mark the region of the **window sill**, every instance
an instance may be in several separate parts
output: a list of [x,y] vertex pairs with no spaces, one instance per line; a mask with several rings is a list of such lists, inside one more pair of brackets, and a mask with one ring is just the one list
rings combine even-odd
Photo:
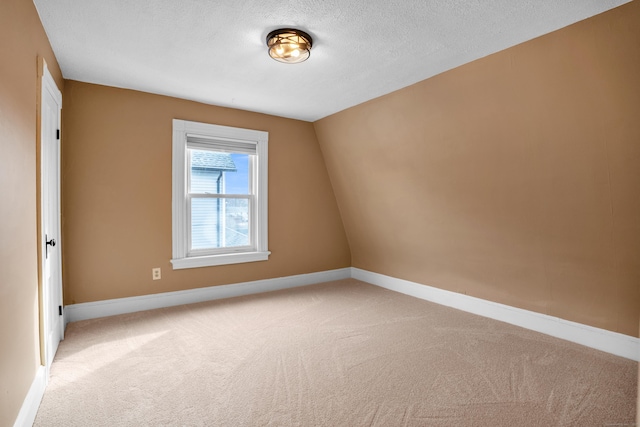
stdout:
[[263,252],[247,252],[227,254],[192,257],[172,259],[173,269],[183,269],[205,267],[231,264],[244,263],[268,260],[270,253],[268,250]]

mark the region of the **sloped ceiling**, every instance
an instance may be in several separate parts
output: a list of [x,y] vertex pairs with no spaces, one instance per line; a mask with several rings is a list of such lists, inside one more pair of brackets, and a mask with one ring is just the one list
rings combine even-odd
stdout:
[[[332,0],[267,1],[259,0],[33,0],[36,6],[65,78],[69,79],[166,95],[212,104],[310,121],[316,120],[430,77],[455,67],[561,28],[628,2],[624,0],[370,0],[366,1]],[[314,42],[310,60],[296,65],[278,63],[267,56],[265,37],[272,30],[281,27],[300,28],[312,35]]]

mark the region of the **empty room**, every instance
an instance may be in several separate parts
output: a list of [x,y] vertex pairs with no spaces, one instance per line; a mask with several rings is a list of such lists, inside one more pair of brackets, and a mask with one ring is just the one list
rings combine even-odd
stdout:
[[0,426],[639,426],[640,294],[640,0],[338,2],[21,0],[1,0],[0,5],[0,301]]

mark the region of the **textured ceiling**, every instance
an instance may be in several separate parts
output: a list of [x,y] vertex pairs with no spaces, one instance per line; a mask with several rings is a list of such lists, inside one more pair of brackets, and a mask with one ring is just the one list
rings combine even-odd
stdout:
[[[628,2],[624,0],[301,0],[294,1],[240,0],[34,0],[65,78],[189,99],[206,103],[312,121],[401,88],[463,64],[574,23]],[[299,27],[313,36],[314,43],[310,59],[302,64],[281,64],[269,58],[265,43],[267,32],[280,27]]]

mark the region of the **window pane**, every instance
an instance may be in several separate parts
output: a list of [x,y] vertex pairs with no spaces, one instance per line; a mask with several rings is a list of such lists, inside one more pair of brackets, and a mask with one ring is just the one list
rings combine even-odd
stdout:
[[192,198],[191,203],[192,249],[206,249],[241,246],[246,246],[250,245],[249,232],[249,199]]
[[241,194],[245,195],[249,194],[249,155],[202,150],[190,149],[190,185],[189,192],[199,194]]

